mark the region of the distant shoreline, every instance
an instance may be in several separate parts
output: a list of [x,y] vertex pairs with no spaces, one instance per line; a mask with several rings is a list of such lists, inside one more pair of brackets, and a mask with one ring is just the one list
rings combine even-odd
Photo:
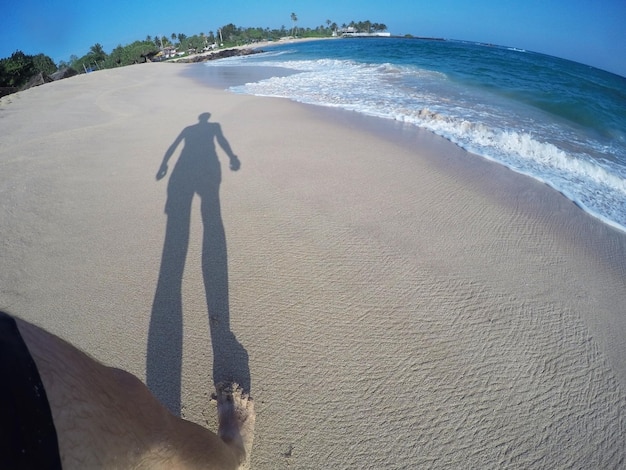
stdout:
[[300,38],[282,39],[278,41],[262,41],[250,44],[217,49],[209,51],[203,52],[169,60],[166,62],[176,62],[185,63],[191,58],[199,58],[214,55],[227,50],[233,50],[256,49],[260,48],[286,44],[309,42],[318,41],[341,39],[341,37],[320,37],[318,38]]
[[283,39],[276,41],[261,41],[250,44],[217,49],[213,50],[189,55],[168,60],[167,62],[182,63],[186,63],[203,62],[202,58],[208,57],[229,51],[252,49],[259,49],[265,47],[271,47],[279,45],[310,42],[317,41],[335,40],[346,39],[378,39],[382,38],[391,39],[404,39],[413,40],[436,41],[445,41],[448,39],[436,37],[408,36],[396,35],[384,36],[372,34],[373,35],[353,35],[330,37],[297,38]]

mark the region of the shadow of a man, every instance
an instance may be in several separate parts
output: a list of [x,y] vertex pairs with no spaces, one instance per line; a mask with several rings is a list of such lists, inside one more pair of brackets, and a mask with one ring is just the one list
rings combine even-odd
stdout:
[[167,216],[167,225],[158,282],[154,298],[148,338],[146,375],[148,388],[174,413],[181,414],[181,381],[183,336],[182,281],[189,240],[192,199],[197,194],[201,200],[201,214],[203,226],[202,268],[213,353],[213,380],[215,384],[224,381],[237,381],[246,391],[250,391],[250,375],[248,365],[248,354],[230,330],[227,255],[225,234],[220,211],[219,190],[221,179],[221,169],[216,150],[216,140],[229,158],[231,170],[236,171],[240,168],[240,163],[223,134],[219,124],[209,122],[210,113],[202,113],[197,124],[185,128],[167,150],[155,179],[160,180],[167,174],[169,161],[180,143],[185,143],[169,179],[165,209]]

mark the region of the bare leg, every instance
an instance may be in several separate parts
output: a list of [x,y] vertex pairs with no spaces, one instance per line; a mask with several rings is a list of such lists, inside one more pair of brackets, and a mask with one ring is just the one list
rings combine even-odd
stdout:
[[254,413],[251,400],[234,383],[230,388],[224,387],[218,395],[219,436],[203,427],[173,415],[155,398],[141,381],[129,373],[103,365],[61,339],[32,324],[16,319],[19,331],[36,365],[45,389],[57,434],[61,462],[64,469],[102,468],[167,469],[217,469],[221,470],[241,468],[249,457],[254,423]]
[[242,388],[237,383],[219,383],[216,387],[218,419],[218,436],[236,453],[243,468],[247,468],[248,462],[252,447],[255,419],[255,415],[253,401],[251,397],[243,392]]

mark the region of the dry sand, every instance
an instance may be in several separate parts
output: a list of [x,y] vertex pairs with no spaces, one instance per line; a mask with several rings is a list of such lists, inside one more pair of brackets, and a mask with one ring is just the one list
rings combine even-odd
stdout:
[[[194,65],[148,64],[84,75],[5,97],[0,103],[0,307],[51,330],[106,363],[124,368],[149,383],[162,400],[185,417],[215,430],[215,405],[210,402],[214,355],[222,373],[249,379],[258,412],[251,468],[615,468],[625,465],[626,309],[626,236],[600,223],[545,186],[473,156],[428,133],[410,132],[398,125],[283,101],[237,95],[206,87],[180,74]],[[193,200],[185,274],[174,273],[187,244],[179,238],[161,261],[166,231],[167,184],[183,145],[174,151],[166,178],[154,178],[165,153],[184,128],[195,125],[209,111],[242,164],[239,172],[228,171],[228,158],[219,146],[217,152],[222,165],[220,211],[202,215],[198,196]],[[210,265],[226,251],[209,255],[202,249],[203,223],[224,223],[228,267]],[[204,283],[223,309],[210,336]],[[184,317],[182,326],[164,317],[150,327],[151,316],[165,315],[161,302]],[[185,151],[192,160],[211,146],[190,141]],[[160,352],[148,352],[148,341],[164,345]],[[168,371],[158,362],[170,352]],[[229,281],[215,294],[221,276]],[[213,346],[221,340],[224,346],[214,354]]]

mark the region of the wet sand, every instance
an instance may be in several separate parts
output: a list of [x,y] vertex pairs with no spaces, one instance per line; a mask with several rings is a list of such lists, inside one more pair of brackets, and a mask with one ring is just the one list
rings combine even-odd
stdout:
[[[251,468],[616,468],[624,463],[626,360],[626,235],[595,220],[550,188],[472,155],[427,132],[416,132],[398,124],[279,100],[230,94],[187,77],[198,65],[148,64],[75,77],[3,98],[0,102],[0,307],[56,333],[102,361],[137,374],[177,414],[216,430],[215,405],[209,401],[215,375],[248,381],[258,412]],[[204,136],[198,116],[208,112],[242,166],[230,171],[228,158],[214,125]],[[182,134],[162,179],[155,178],[166,153]]]

